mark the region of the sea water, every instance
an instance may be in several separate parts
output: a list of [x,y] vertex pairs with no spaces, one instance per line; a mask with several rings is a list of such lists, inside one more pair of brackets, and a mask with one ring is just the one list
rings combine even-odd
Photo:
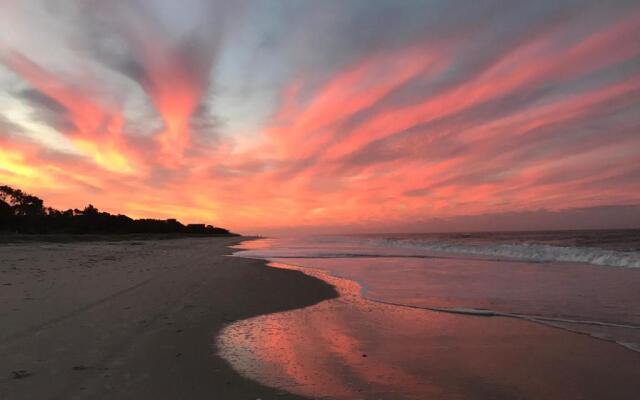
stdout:
[[321,270],[334,276],[351,280],[360,284],[363,296],[370,300],[405,307],[415,307],[444,312],[523,319],[617,343],[632,351],[640,351],[640,230],[605,230],[593,231],[383,234],[302,237],[281,239],[265,239],[246,243],[236,255],[244,257],[260,258],[282,263]]

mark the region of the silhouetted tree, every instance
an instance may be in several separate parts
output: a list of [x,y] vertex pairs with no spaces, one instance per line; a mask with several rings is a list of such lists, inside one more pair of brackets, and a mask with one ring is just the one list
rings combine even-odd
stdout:
[[10,204],[9,204],[2,199],[0,199],[0,230],[5,230],[9,229],[13,218],[13,210]]
[[14,209],[14,214],[19,216],[34,215],[43,215],[44,213],[43,201],[36,197],[25,193],[18,189],[14,189],[8,186],[0,186],[0,199],[8,203]]
[[134,233],[181,233],[215,235],[230,235],[229,231],[225,229],[202,224],[191,224],[186,226],[175,219],[162,220],[150,219],[133,219],[125,215],[115,215],[105,212],[100,212],[97,208],[90,204],[82,210],[74,209],[62,211],[49,207],[45,207],[41,199],[5,185],[0,187],[0,231],[10,231],[24,233],[106,233],[111,234]]

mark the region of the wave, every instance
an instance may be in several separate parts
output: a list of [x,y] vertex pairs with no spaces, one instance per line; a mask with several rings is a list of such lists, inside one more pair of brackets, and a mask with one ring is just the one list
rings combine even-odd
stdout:
[[640,252],[629,252],[599,249],[594,247],[570,247],[524,243],[520,244],[476,244],[456,243],[444,241],[428,241],[385,239],[358,239],[346,238],[337,242],[338,245],[361,245],[356,249],[342,249],[338,246],[330,249],[315,248],[303,249],[296,248],[271,250],[247,250],[241,252],[243,256],[261,258],[389,258],[480,258],[494,261],[517,260],[531,262],[557,262],[580,263],[601,266],[632,268],[640,268]]
[[640,252],[607,250],[594,247],[578,247],[523,243],[511,244],[474,244],[444,241],[427,241],[400,239],[360,239],[356,241],[369,246],[381,248],[399,248],[438,253],[494,257],[500,259],[511,259],[538,262],[560,262],[583,263],[594,265],[633,268],[640,268]]

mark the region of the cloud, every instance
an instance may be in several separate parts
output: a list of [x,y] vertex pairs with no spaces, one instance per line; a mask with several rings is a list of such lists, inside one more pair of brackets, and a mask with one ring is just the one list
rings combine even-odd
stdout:
[[[447,1],[248,1],[238,6],[194,0],[183,6],[171,1],[68,2],[55,7],[37,3],[15,4],[4,24],[38,27],[36,36],[56,38],[46,45],[25,36],[2,35],[0,61],[16,75],[0,79],[1,102],[8,118],[0,121],[3,167],[0,178],[52,199],[54,207],[78,207],[90,202],[109,211],[156,217],[176,216],[187,221],[203,220],[237,230],[284,230],[296,225],[306,230],[429,229],[476,229],[498,220],[523,226],[540,217],[542,227],[578,226],[578,216],[591,214],[605,225],[604,206],[629,207],[640,203],[638,138],[640,97],[640,9],[631,2],[477,2],[463,7]],[[37,121],[68,140],[74,151],[64,154],[43,141],[26,140],[25,121],[30,135],[39,135]],[[623,220],[611,216],[611,227]]]
[[0,137],[7,138],[20,132],[21,128],[17,125],[9,120],[0,113]]
[[26,88],[15,93],[15,98],[30,106],[33,110],[32,115],[33,120],[42,122],[58,131],[67,132],[77,129],[65,106],[53,98],[33,88]]
[[[234,8],[221,2],[189,1],[189,7],[176,9],[168,2],[144,2],[118,3],[114,10],[96,4],[86,10],[85,18],[97,24],[91,28],[93,34],[88,37],[85,45],[99,61],[137,83],[147,95],[163,122],[164,128],[155,136],[163,151],[162,160],[171,163],[181,163],[184,152],[189,148],[192,132],[205,137],[204,130],[211,136],[215,134],[216,117],[209,115],[206,103],[212,70],[225,32],[226,20]],[[181,26],[184,18],[188,19],[185,30]],[[105,12],[98,17],[94,16],[96,10]],[[198,9],[197,15],[187,10]]]

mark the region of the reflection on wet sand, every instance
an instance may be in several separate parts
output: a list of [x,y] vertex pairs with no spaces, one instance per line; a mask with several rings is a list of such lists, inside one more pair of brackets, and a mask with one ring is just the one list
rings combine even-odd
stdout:
[[[335,285],[341,296],[308,308],[262,316],[229,325],[217,339],[218,351],[241,373],[264,384],[313,398],[362,399],[512,399],[516,398],[599,399],[603,398],[634,399],[640,389],[640,356],[613,344],[531,323],[503,318],[461,316],[382,304],[362,299],[356,283],[328,276],[316,271],[303,269],[305,273],[317,275]],[[289,265],[274,263],[274,267],[299,269]]]

